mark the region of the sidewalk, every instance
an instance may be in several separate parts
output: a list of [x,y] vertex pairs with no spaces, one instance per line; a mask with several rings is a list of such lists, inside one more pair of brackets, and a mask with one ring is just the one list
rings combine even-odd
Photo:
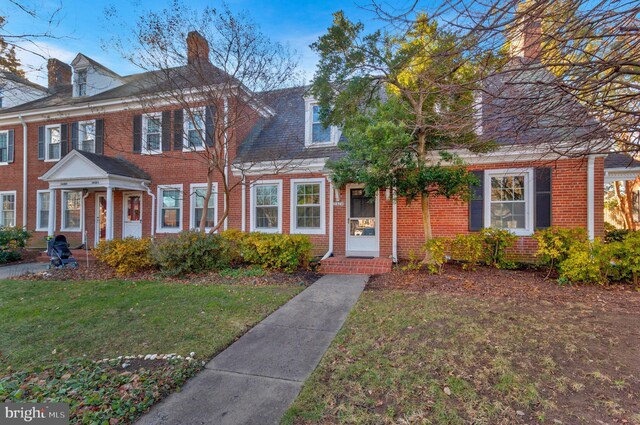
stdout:
[[180,392],[173,394],[155,406],[136,423],[141,425],[172,424],[196,425],[201,424],[278,424],[290,404],[294,401],[304,382],[314,370],[360,295],[369,277],[360,275],[331,275],[324,276],[260,323],[206,365],[205,369],[187,383]]
[[17,276],[19,276],[28,272],[33,273],[44,271],[48,269],[48,263],[40,263],[35,262],[31,263],[23,263],[19,264],[0,267],[0,279],[5,279]]

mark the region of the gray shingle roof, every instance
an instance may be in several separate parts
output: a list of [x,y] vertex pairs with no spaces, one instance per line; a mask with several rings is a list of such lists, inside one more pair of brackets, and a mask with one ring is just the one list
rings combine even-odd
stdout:
[[29,86],[36,89],[44,92],[48,92],[48,89],[38,84],[34,83],[27,79],[23,78],[19,76],[14,73],[6,71],[0,71],[0,80],[9,80],[20,84]]
[[608,155],[605,159],[604,164],[604,169],[626,168],[631,169],[636,168],[640,169],[640,162],[627,153],[617,152],[613,152]]
[[94,164],[109,174],[146,180],[151,180],[150,175],[132,163],[123,159],[96,154],[78,150],[77,152],[89,160]]

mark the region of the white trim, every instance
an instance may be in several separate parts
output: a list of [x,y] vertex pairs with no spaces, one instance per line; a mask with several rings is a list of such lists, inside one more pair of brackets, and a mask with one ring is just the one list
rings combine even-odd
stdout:
[[[82,190],[61,190],[61,206],[60,204],[61,211],[61,215],[60,232],[81,232],[82,217],[84,213],[82,205]],[[65,227],[65,193],[78,193],[80,196],[80,222],[78,227]]]
[[587,166],[587,224],[589,239],[594,241],[595,237],[595,156],[589,156]]
[[[184,227],[184,216],[183,212],[184,208],[183,204],[184,202],[183,184],[172,184],[170,185],[158,185],[157,189],[158,197],[157,195],[158,206],[157,229],[156,233],[178,233],[182,231]],[[179,205],[180,219],[180,223],[179,227],[175,228],[168,228],[162,227],[162,213],[163,207],[162,203],[163,201],[162,192],[165,190],[176,190],[176,189],[180,191],[180,200]]]
[[505,229],[518,236],[531,236],[534,232],[534,181],[535,177],[533,168],[530,167],[526,168],[520,168],[484,170],[484,183],[483,204],[484,210],[484,228],[491,228],[491,177],[524,176],[525,182],[525,193],[524,197],[525,205],[525,223],[526,227],[523,229]]
[[[154,112],[152,113],[147,113],[142,115],[141,144],[142,142],[141,151],[141,155],[157,155],[162,153],[163,138],[162,124],[162,112]],[[148,149],[147,145],[148,145],[147,139],[148,123],[148,119],[158,119],[160,123],[159,128],[159,143],[158,150]]]
[[[307,178],[303,179],[290,179],[290,234],[311,234],[322,235],[326,234],[326,228],[325,224],[326,220],[326,203],[325,194],[326,178]],[[317,228],[297,228],[297,204],[296,185],[298,184],[318,184],[320,188],[320,226]]]
[[[203,121],[203,127],[201,130],[200,135],[206,137],[206,122],[205,107],[197,107],[193,108],[187,108],[183,109],[183,135],[182,140],[183,152],[198,152],[206,150],[206,140],[202,139],[202,146],[198,147],[190,147],[188,138],[189,132],[189,123],[193,123],[193,120],[190,118],[191,114],[197,113],[201,113]],[[192,112],[188,113],[190,109]]]
[[305,147],[310,148],[320,147],[335,146],[341,137],[341,132],[339,128],[335,126],[330,126],[330,134],[329,141],[325,142],[312,142],[313,126],[313,107],[318,106],[318,102],[314,99],[310,97],[305,97]]
[[[49,227],[48,223],[46,227],[42,226],[41,219],[40,221],[41,215],[41,210],[42,206],[41,202],[40,195],[44,193],[48,193],[51,198],[53,192],[50,190],[36,190],[36,226],[35,231],[47,231]],[[47,211],[49,211],[50,206],[51,202],[49,201],[47,205]],[[48,215],[48,221],[50,216]]]
[[332,183],[330,178],[328,178],[329,186],[329,230],[328,228],[329,236],[329,245],[327,251],[322,258],[322,260],[328,258],[333,254],[334,236],[334,195],[335,191]]
[[326,162],[330,158],[325,157],[321,158],[298,159],[266,161],[243,163],[237,163],[233,165],[233,175],[238,177],[243,176],[249,176],[269,174],[304,174],[321,172],[324,171]]
[[[251,183],[250,189],[251,193],[250,200],[250,230],[266,233],[282,233],[282,229],[283,205],[282,201],[283,183],[281,179],[276,179],[272,180],[258,180]],[[278,189],[278,198],[277,202],[278,212],[278,224],[277,228],[258,228],[255,224],[255,220],[256,216],[255,211],[256,193],[256,186],[277,185]]]
[[81,146],[84,141],[80,139],[81,134],[83,135],[87,133],[85,131],[81,131],[81,127],[84,126],[86,127],[87,124],[93,124],[94,129],[93,150],[93,151],[89,153],[95,153],[96,143],[96,119],[92,119],[90,120],[86,120],[80,121],[77,123],[78,129],[78,138],[77,142],[78,146],[77,145],[76,149],[84,152],[89,152],[82,149],[81,150]]
[[13,195],[14,197],[14,205],[13,214],[14,216],[13,221],[14,219],[13,227],[17,226],[17,192],[18,191],[15,190],[11,191],[0,191],[0,226],[4,226],[7,225],[3,222],[2,213],[4,212],[3,207],[2,196],[7,195]]
[[[195,223],[195,203],[196,197],[195,190],[204,188],[206,191],[207,187],[207,183],[194,183],[190,185],[190,229],[194,229],[194,230],[199,228],[199,223]],[[218,185],[215,181],[212,184],[212,191],[211,196],[213,199],[214,217],[214,221],[217,225],[218,221]],[[204,231],[209,232],[212,228],[207,226]]]
[[[0,166],[9,165],[10,163],[8,162],[9,154],[9,132],[10,130],[6,129],[8,130],[0,130],[0,134],[6,133],[7,141],[7,161],[3,162],[0,162]],[[15,135],[14,137],[14,159],[15,157]]]
[[242,195],[241,206],[242,211],[241,218],[241,229],[244,233],[246,230],[246,218],[247,214],[246,207],[246,180],[243,176],[241,184],[241,197]]
[[346,200],[345,204],[346,208],[345,215],[345,256],[352,256],[379,257],[380,253],[380,231],[381,227],[380,222],[380,190],[376,191],[375,206],[375,220],[376,226],[375,230],[376,240],[376,245],[375,250],[363,251],[348,250],[349,245],[350,229],[349,222],[350,218],[350,190],[355,189],[364,188],[364,184],[347,184],[345,187],[345,194]]
[[[59,162],[62,158],[62,143],[65,143],[62,139],[61,124],[53,124],[45,126],[44,155],[44,162]],[[59,158],[49,158],[50,149],[49,148],[51,144],[50,141],[50,134],[49,129],[57,128],[59,133],[60,139],[59,148],[60,146]]]
[[[101,239],[100,237],[99,214],[100,207],[99,202],[100,197],[104,198],[106,203],[107,196],[106,192],[95,192],[95,198],[94,221],[94,246],[97,246]],[[106,216],[105,218],[105,236],[104,240],[107,240],[106,227]],[[106,215],[106,208],[105,213]]]
[[397,215],[398,207],[397,203],[398,201],[396,191],[393,189],[391,189],[392,205],[392,257],[394,262],[398,263],[398,249],[397,238],[398,234]]

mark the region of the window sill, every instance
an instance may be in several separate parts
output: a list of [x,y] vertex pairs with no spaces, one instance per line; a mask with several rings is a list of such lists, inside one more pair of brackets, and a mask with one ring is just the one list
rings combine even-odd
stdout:
[[61,227],[60,232],[81,232],[81,228],[62,228]]
[[11,164],[8,162],[0,162],[0,166],[5,166]]
[[534,233],[534,231],[529,229],[510,229],[506,228],[508,229],[503,229],[501,230],[506,230],[516,236],[523,237],[532,236]]
[[295,229],[291,229],[290,233],[293,234],[299,234],[318,235],[326,235],[325,229],[321,228],[293,228]]
[[48,228],[37,228],[33,231],[38,232],[48,232]]
[[56,162],[60,161],[60,159],[45,159],[44,162]]
[[305,147],[308,148],[315,148],[332,147],[337,146],[337,142],[328,141],[330,142],[309,142],[305,143]]
[[281,230],[278,228],[254,228],[250,230],[253,232],[268,233],[272,233],[276,234],[281,233]]
[[162,154],[162,151],[150,150],[142,150],[141,153],[143,155],[158,155]]
[[196,152],[202,152],[206,150],[205,147],[192,148],[188,147],[183,147],[183,153]]
[[167,228],[159,227],[158,229],[157,227],[156,233],[180,233],[182,230],[182,228]]

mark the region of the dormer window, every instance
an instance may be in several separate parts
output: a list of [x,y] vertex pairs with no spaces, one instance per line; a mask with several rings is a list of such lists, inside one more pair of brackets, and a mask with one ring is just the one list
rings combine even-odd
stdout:
[[87,69],[81,69],[76,71],[76,88],[77,96],[86,96],[87,92]]
[[308,147],[334,145],[336,145],[340,137],[341,132],[337,127],[333,126],[325,127],[320,119],[320,105],[312,99],[305,99],[305,145]]

